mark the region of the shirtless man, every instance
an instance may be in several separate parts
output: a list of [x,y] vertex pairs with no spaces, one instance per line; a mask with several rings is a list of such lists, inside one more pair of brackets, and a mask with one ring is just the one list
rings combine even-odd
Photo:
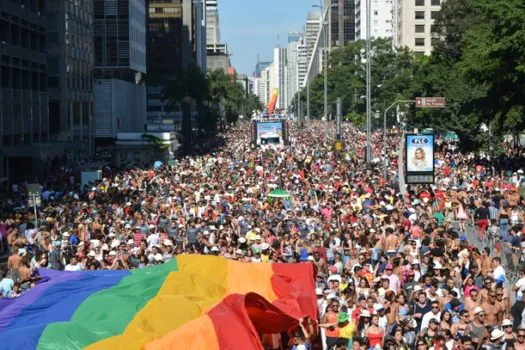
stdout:
[[18,270],[19,267],[22,259],[23,258],[19,256],[19,249],[17,246],[13,246],[12,249],[12,254],[13,255],[9,256],[7,264],[8,270]]
[[465,310],[464,310],[459,313],[460,318],[460,322],[456,323],[453,324],[451,328],[451,333],[455,335],[458,332],[461,336],[470,334],[470,321],[471,323],[469,311]]
[[470,296],[466,298],[465,299],[465,310],[469,312],[467,313],[473,314],[475,308],[481,305],[481,302],[479,296],[479,292],[477,289],[473,289],[472,291],[471,289]]
[[387,228],[385,231],[387,235],[385,239],[385,250],[389,256],[390,257],[394,255],[397,250],[399,246],[399,238],[398,236],[394,234],[393,230],[391,228]]
[[501,324],[503,318],[504,310],[502,305],[497,302],[496,295],[495,291],[491,290],[488,294],[488,300],[483,302],[482,307],[485,312],[485,324],[488,326],[495,326]]
[[489,277],[485,277],[483,286],[481,289],[479,294],[481,303],[488,301],[488,295],[490,291],[493,291],[493,282],[491,278]]

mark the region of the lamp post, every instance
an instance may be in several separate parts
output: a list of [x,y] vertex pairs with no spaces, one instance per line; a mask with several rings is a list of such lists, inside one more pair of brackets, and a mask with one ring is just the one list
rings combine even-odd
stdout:
[[337,4],[333,4],[323,5],[322,3],[319,5],[313,5],[313,7],[321,8],[322,14],[322,28],[324,45],[322,58],[323,56],[324,94],[324,116],[325,120],[328,120],[328,73],[327,75],[328,67],[328,57],[331,47],[331,41],[329,35],[331,31],[331,11],[330,11],[332,7],[337,7]]
[[366,164],[368,169],[370,169],[372,164],[371,163],[372,159],[371,150],[371,54],[370,50],[371,30],[371,0],[366,0],[366,6],[367,4],[366,13],[366,111],[367,117],[366,140]]
[[[383,155],[384,159],[383,163],[384,167],[384,177],[386,180],[387,176],[387,146],[386,139],[387,119],[387,115],[388,111],[399,104],[404,103],[408,104],[411,103],[415,103],[415,100],[398,100],[394,102],[389,106],[389,107],[385,109],[383,119]],[[401,154],[402,149],[398,150]]]

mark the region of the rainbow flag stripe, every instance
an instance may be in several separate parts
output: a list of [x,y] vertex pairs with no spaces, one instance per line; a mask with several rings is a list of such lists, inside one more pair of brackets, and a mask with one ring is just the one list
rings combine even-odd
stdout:
[[0,345],[9,349],[153,349],[262,349],[258,334],[269,334],[282,332],[296,326],[299,318],[307,316],[316,319],[317,308],[314,287],[314,269],[312,264],[259,264],[243,263],[212,256],[182,255],[165,264],[149,268],[129,271],[100,271],[60,272],[42,269],[43,281],[26,294],[14,299],[0,299]]

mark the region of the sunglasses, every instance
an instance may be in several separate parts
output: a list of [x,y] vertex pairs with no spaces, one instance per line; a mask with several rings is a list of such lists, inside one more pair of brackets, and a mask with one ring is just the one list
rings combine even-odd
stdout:
[[494,298],[492,297],[496,297],[496,295],[489,295],[489,297]]
[[433,306],[430,308],[435,309],[439,309],[439,306]]
[[521,337],[525,337],[525,334],[519,334],[516,336]]

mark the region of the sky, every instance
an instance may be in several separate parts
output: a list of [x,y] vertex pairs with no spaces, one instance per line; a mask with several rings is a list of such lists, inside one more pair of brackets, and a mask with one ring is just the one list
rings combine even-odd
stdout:
[[273,61],[273,49],[277,43],[277,35],[280,34],[280,41],[281,47],[287,47],[288,31],[302,31],[309,11],[314,10],[311,5],[319,3],[319,0],[218,0],[221,41],[227,44],[230,52],[232,64],[238,73],[243,73],[251,76],[255,68],[258,53],[262,61],[264,60]]

